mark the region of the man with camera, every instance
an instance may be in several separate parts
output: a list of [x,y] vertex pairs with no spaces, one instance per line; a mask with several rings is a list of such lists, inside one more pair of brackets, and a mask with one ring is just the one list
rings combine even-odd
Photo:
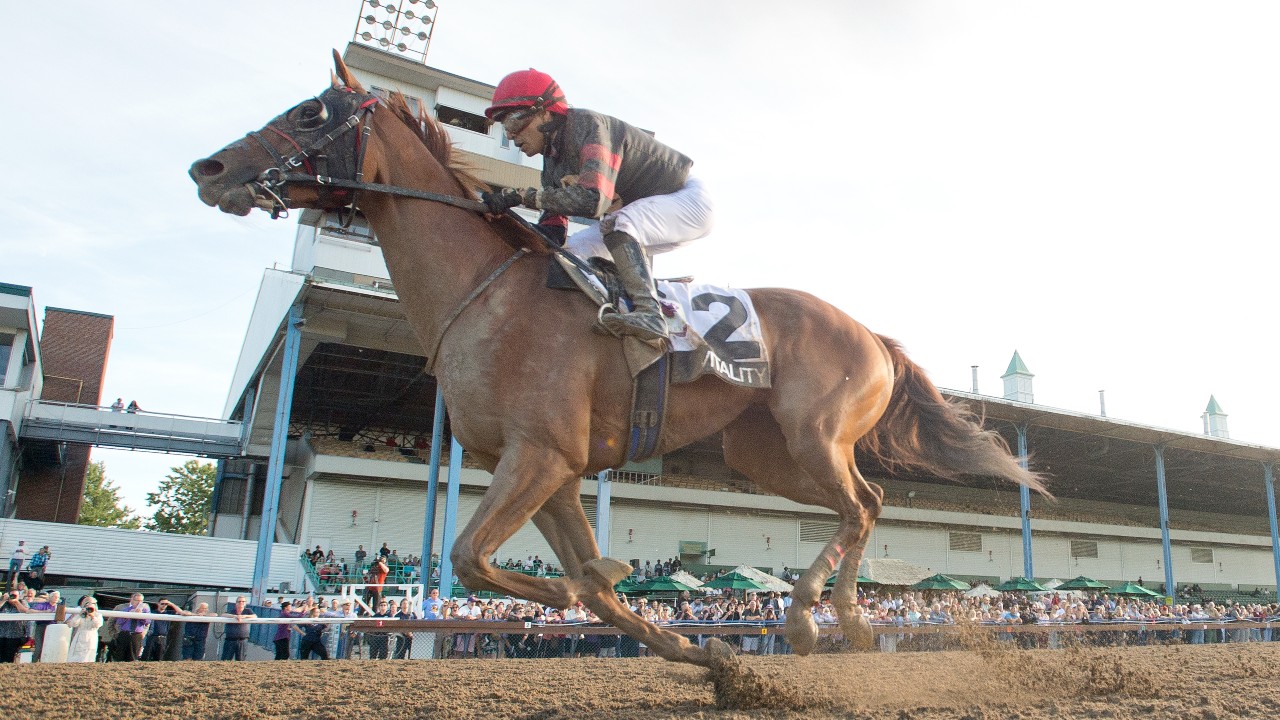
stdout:
[[[27,623],[15,621],[0,621],[0,663],[14,663],[19,650],[25,642],[27,635]],[[3,597],[3,601],[0,605],[0,614],[33,612],[23,601],[20,594],[17,590],[9,590]]]
[[[171,631],[178,624],[168,620],[155,620],[151,629],[151,633],[146,644],[144,659],[150,661],[160,661],[170,659],[169,646]],[[166,598],[161,598],[157,603],[155,613],[165,615],[176,615],[180,614],[179,608]]]

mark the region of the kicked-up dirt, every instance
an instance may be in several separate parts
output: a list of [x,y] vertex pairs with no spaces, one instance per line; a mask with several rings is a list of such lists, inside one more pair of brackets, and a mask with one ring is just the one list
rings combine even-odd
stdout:
[[741,657],[718,672],[714,686],[707,670],[652,658],[527,660],[208,662],[0,666],[0,711],[17,718],[197,718],[326,719],[379,718],[448,720],[553,719],[614,720],[780,718],[814,720],[834,718],[960,720],[1106,718],[1113,720],[1167,718],[1206,720],[1280,717],[1280,642],[1058,650],[979,649],[968,651]]

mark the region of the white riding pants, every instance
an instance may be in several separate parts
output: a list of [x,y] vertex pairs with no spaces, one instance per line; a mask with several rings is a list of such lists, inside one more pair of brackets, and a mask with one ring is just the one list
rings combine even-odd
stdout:
[[616,231],[624,232],[636,239],[650,256],[670,251],[709,234],[713,225],[714,207],[705,186],[695,178],[689,177],[682,188],[672,193],[642,198],[624,206],[614,213],[607,214],[595,225],[576,232],[567,239],[565,248],[584,259],[595,256],[611,258],[603,239],[604,235]]

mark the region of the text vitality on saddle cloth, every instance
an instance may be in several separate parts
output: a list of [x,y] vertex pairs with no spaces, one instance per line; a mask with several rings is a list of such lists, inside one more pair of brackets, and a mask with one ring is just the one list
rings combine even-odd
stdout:
[[749,295],[743,290],[718,288],[710,285],[658,281],[657,285],[672,344],[673,359],[672,382],[687,382],[703,374],[712,373],[733,384],[756,388],[769,388],[771,383],[767,353],[763,339],[760,322]]

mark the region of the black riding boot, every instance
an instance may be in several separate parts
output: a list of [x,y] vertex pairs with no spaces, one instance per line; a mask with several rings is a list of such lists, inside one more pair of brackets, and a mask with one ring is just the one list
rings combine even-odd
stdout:
[[653,281],[644,251],[637,240],[624,232],[612,232],[604,237],[604,241],[616,265],[622,285],[632,301],[633,309],[625,314],[621,312],[606,314],[599,320],[605,329],[616,335],[631,335],[643,340],[668,339],[666,323],[657,300]]

